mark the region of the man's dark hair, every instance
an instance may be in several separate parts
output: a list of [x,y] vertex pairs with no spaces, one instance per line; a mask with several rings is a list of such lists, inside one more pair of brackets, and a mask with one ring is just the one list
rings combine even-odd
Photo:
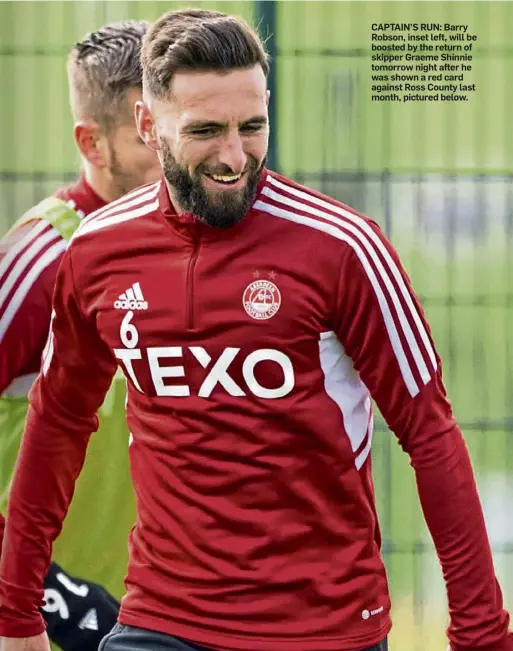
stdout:
[[142,89],[142,71],[140,61],[140,54],[143,38],[150,24],[145,21],[124,21],[106,25],[98,30],[90,33],[80,42],[74,45],[69,55],[67,64],[70,93],[70,101],[75,120],[93,119],[108,133],[128,117],[127,91],[132,88]]
[[142,51],[142,60],[144,87],[153,96],[158,99],[163,99],[169,94],[173,75],[179,71],[206,71],[227,72],[234,69],[250,68],[260,63],[266,77],[269,71],[269,60],[263,44],[256,32],[243,19],[215,11],[196,9],[185,9],[168,12],[155,22],[145,35]]

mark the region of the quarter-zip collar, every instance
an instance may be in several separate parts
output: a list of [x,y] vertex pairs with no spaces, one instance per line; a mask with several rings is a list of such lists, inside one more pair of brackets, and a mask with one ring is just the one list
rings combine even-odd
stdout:
[[203,240],[220,240],[233,237],[238,233],[248,227],[251,220],[254,203],[258,200],[260,194],[265,184],[268,171],[264,168],[258,184],[255,196],[253,203],[245,217],[237,224],[231,227],[223,229],[217,228],[209,225],[200,220],[197,216],[189,212],[178,215],[171,202],[165,179],[162,177],[160,188],[158,194],[159,208],[160,212],[171,226],[185,239],[195,242],[200,238]]

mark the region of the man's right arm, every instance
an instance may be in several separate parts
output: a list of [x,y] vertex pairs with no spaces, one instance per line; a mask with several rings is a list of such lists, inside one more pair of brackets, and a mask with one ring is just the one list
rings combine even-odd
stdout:
[[116,369],[115,358],[97,332],[93,316],[85,314],[77,297],[73,275],[71,246],[64,255],[56,281],[51,329],[43,359],[41,372],[30,394],[30,404],[25,431],[11,488],[0,568],[0,635],[8,637],[29,637],[43,633],[45,626],[39,610],[43,597],[43,582],[50,563],[52,544],[60,531],[72,497],[75,483],[83,464],[90,434],[98,428],[96,413],[104,398]]

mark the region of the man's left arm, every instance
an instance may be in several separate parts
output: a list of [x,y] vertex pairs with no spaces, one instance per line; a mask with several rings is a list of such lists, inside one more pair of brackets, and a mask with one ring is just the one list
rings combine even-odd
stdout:
[[448,633],[452,651],[513,651],[513,634],[508,632],[509,616],[503,607],[502,593],[496,577],[482,509],[467,448],[460,429],[455,420],[443,385],[440,360],[434,346],[425,316],[396,253],[377,225],[363,220],[359,224],[359,235],[343,254],[339,279],[339,287],[334,308],[334,329],[390,428],[396,435],[403,450],[409,454],[414,469],[422,509],[439,557],[447,589],[450,618]]

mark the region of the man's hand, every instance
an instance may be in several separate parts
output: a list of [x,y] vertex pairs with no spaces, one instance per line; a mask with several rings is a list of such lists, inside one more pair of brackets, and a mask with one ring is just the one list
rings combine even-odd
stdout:
[[49,639],[46,633],[35,636],[26,638],[8,638],[4,637],[0,638],[0,651],[50,651],[50,644]]

